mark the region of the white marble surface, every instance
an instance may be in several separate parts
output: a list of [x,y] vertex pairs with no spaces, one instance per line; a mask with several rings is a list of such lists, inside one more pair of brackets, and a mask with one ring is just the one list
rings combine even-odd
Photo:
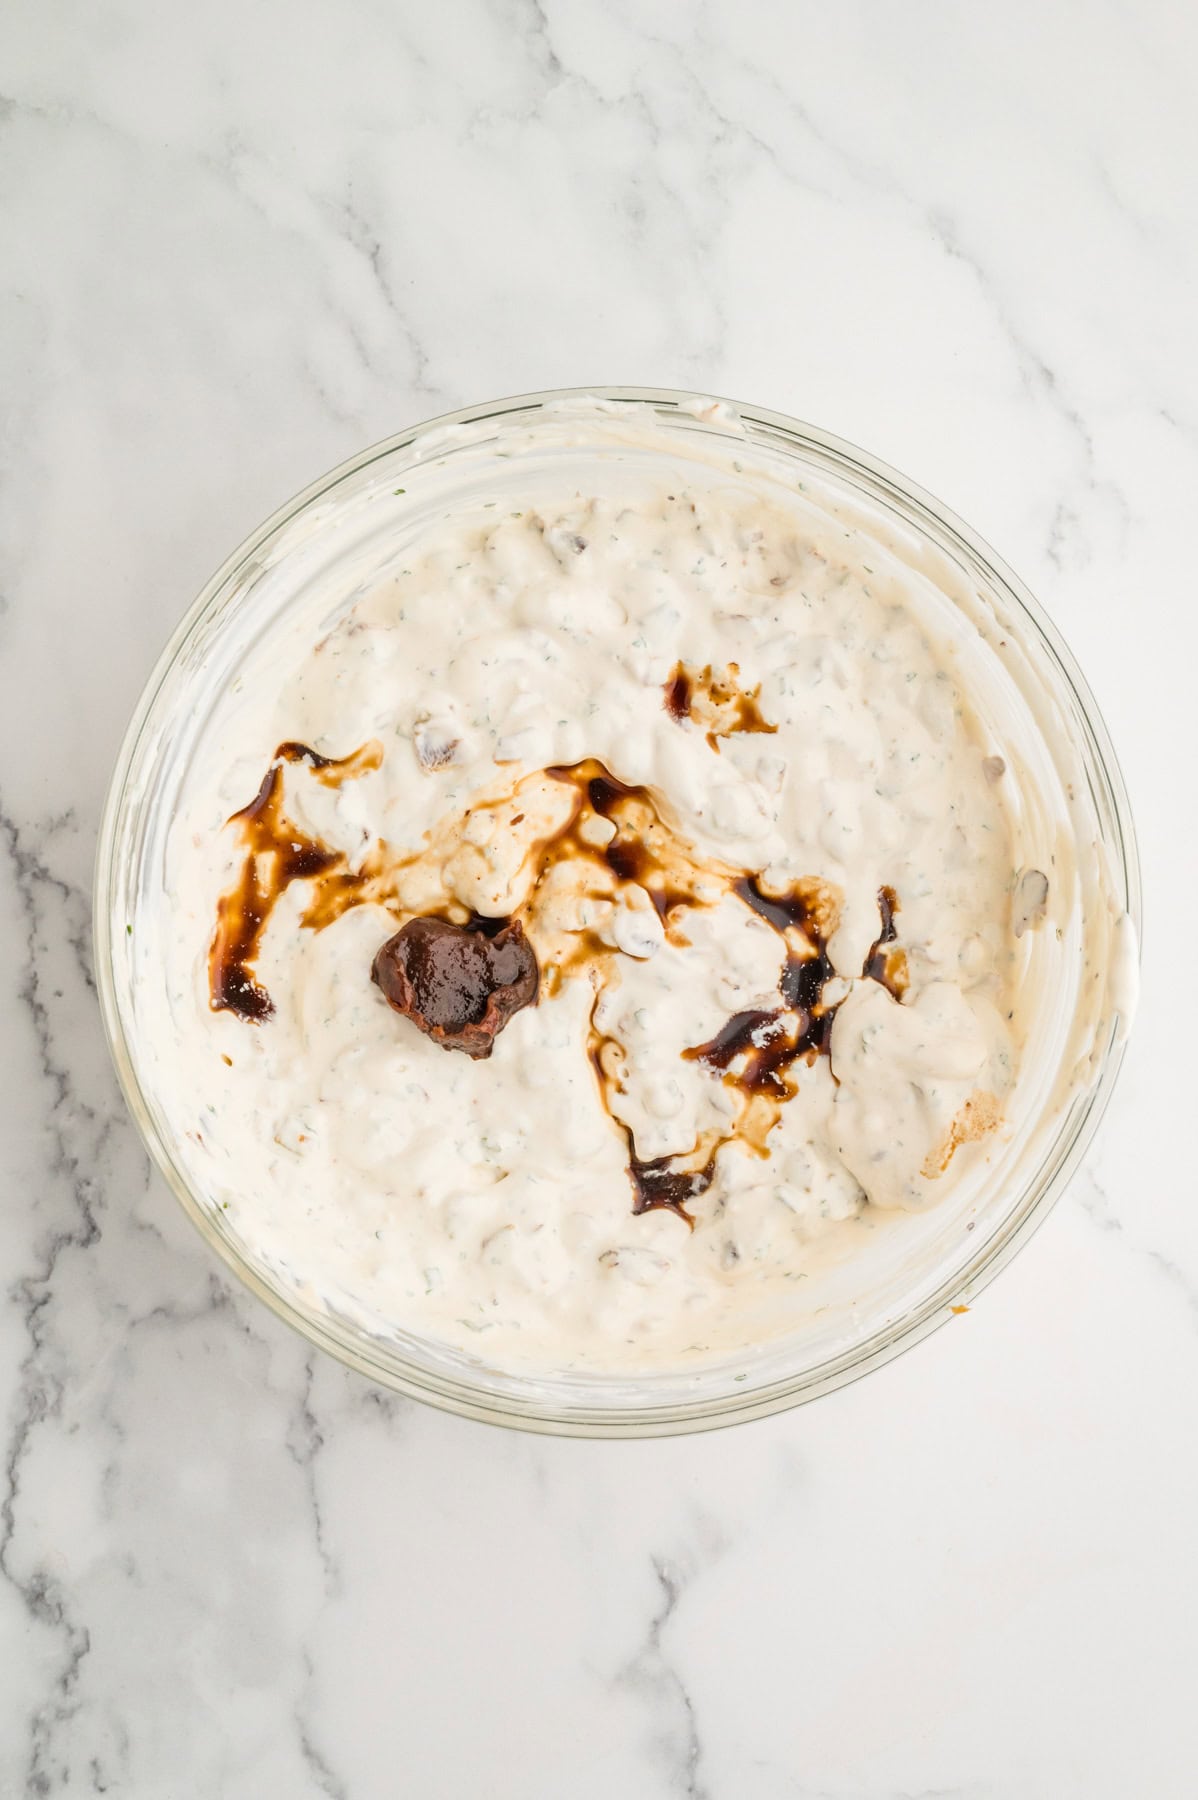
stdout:
[[[10,0],[0,13],[0,933],[4,1059],[0,1255],[0,1795],[371,1799],[959,1800],[1193,1795],[1198,1744],[1198,1192],[1193,1159],[1194,757],[1198,15],[1178,0],[1020,0],[1003,8],[743,0],[734,8],[672,0],[225,0],[187,9],[161,0]],[[1003,551],[1047,602],[1088,670],[1123,758],[1142,834],[1148,911],[1144,1006],[1120,1091],[1088,1165],[1035,1241],[968,1314],[880,1373],[812,1407],[729,1435],[644,1445],[532,1441],[396,1402],[319,1358],[232,1288],[149,1171],[110,1074],[89,977],[88,888],[98,807],[126,716],[167,631],[215,564],[277,501],[359,446],[443,407],[523,389],[601,380],[694,385],[795,411],[872,448],[946,498]]]

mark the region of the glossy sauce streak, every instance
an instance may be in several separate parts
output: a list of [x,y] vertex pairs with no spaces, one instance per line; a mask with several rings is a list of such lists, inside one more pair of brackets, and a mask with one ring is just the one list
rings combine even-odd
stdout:
[[[767,1155],[765,1140],[782,1104],[797,1090],[786,1074],[794,1061],[827,1052],[834,1009],[822,1007],[822,987],[833,973],[824,945],[838,913],[838,898],[820,882],[806,880],[775,896],[762,891],[757,875],[694,862],[660,818],[646,789],[627,787],[590,762],[548,771],[553,778],[573,783],[586,798],[555,842],[570,844],[570,853],[605,864],[620,880],[635,881],[646,890],[663,920],[678,906],[714,904],[730,892],[761,917],[785,940],[787,955],[779,978],[781,1008],[736,1014],[714,1039],[683,1054],[718,1071],[750,1101],[729,1131],[699,1145],[684,1157],[638,1159],[632,1134],[610,1103],[620,1084],[603,1054],[610,1044],[619,1063],[621,1048],[592,1029],[589,1050],[605,1111],[626,1139],[635,1213],[666,1207],[694,1227],[686,1204],[708,1188],[715,1175],[715,1156],[722,1144],[739,1139],[758,1154]],[[617,835],[603,850],[594,849],[579,830],[588,809],[617,824]],[[601,974],[614,952],[593,938],[586,951],[587,965]]]
[[893,944],[898,936],[894,918],[900,909],[900,904],[893,888],[884,885],[878,892],[878,903],[882,928],[865,960],[862,971],[863,977],[873,979],[886,988],[896,1000],[900,1001],[909,984],[909,974],[906,953],[903,949],[892,950],[885,947]]
[[825,949],[827,926],[835,914],[832,900],[815,883],[803,882],[776,896],[762,891],[757,876],[746,876],[734,883],[735,894],[784,938],[787,954],[778,980],[782,1006],[772,1011],[747,1011],[733,1016],[712,1040],[683,1052],[686,1058],[723,1073],[725,1082],[747,1096],[761,1095],[780,1106],[798,1090],[788,1075],[792,1064],[801,1057],[810,1061],[829,1050],[831,1027],[836,1008],[823,1006],[822,989],[834,973]]
[[667,711],[674,720],[679,723],[690,716],[691,703],[693,688],[692,679],[680,662],[675,667],[665,686],[665,706]]
[[283,814],[283,763],[306,763],[321,784],[332,786],[379,766],[383,755],[379,744],[368,744],[344,759],[328,758],[297,742],[281,743],[254,799],[227,822],[239,829],[247,851],[237,885],[218,901],[216,926],[209,953],[210,1005],[213,1011],[228,1010],[249,1021],[260,1022],[275,1011],[270,995],[254,978],[253,966],[272,907],[293,881],[332,877],[336,888],[355,879],[344,870],[345,856],[302,834]]
[[795,1054],[794,1039],[788,1029],[786,1018],[782,1011],[748,1010],[734,1015],[713,1039],[684,1053],[686,1059],[701,1062],[715,1070],[725,1071],[739,1058],[745,1058],[744,1066],[734,1079],[736,1085],[746,1091],[764,1091],[784,1100],[788,1092],[777,1071]]
[[671,1168],[672,1158],[665,1157],[644,1161],[639,1160],[632,1151],[630,1138],[629,1171],[634,1190],[633,1214],[638,1215],[657,1208],[672,1210],[694,1230],[694,1217],[686,1209],[686,1203],[705,1192],[714,1178],[715,1158],[714,1151],[702,1167],[690,1171]]
[[[632,1132],[613,1112],[610,1098],[620,1085],[602,1055],[609,1044],[620,1059],[623,1049],[591,1028],[589,1051],[604,1109],[626,1139],[634,1213],[666,1208],[694,1227],[686,1205],[711,1185],[721,1144],[738,1140],[761,1156],[781,1106],[797,1092],[791,1065],[828,1053],[836,1007],[823,1005],[823,988],[834,972],[825,947],[837,920],[839,898],[818,880],[801,881],[777,895],[761,889],[760,876],[698,859],[663,820],[648,789],[622,783],[595,759],[553,768],[543,773],[574,788],[578,799],[564,825],[535,848],[536,874],[523,914],[535,921],[538,890],[549,869],[562,860],[590,863],[608,877],[643,888],[672,937],[679,907],[714,904],[731,893],[782,937],[787,952],[779,978],[780,1007],[735,1014],[710,1041],[682,1053],[719,1073],[750,1102],[727,1134],[709,1136],[686,1155],[643,1160],[637,1157]],[[303,764],[321,784],[335,786],[380,765],[382,748],[375,742],[340,760],[326,757],[298,742],[281,744],[255,798],[228,822],[239,829],[247,850],[238,884],[220,899],[209,961],[211,1006],[257,1023],[273,1014],[273,1002],[252,971],[271,908],[294,880],[316,884],[300,923],[317,931],[357,903],[393,901],[395,874],[418,858],[386,861],[384,845],[357,871],[349,871],[344,855],[299,832],[283,813],[283,763]],[[900,997],[906,986],[906,954],[885,949],[896,938],[897,897],[888,886],[878,892],[881,930],[862,971]],[[569,954],[546,966],[546,992],[555,992],[565,977],[585,968],[596,982],[596,1005],[617,951],[590,931],[575,932]],[[696,681],[679,664],[666,695],[670,710],[687,717]],[[587,837],[587,820],[599,816],[615,826],[615,836],[600,848]],[[473,914],[465,929],[493,936],[512,922]],[[738,718],[756,696],[737,695]],[[748,722],[734,728],[773,731],[773,726]]]
[[[702,1143],[686,1157],[672,1156],[644,1159],[637,1157],[632,1130],[612,1111],[610,1096],[620,1088],[619,1078],[605,1065],[605,1052],[614,1051],[618,1063],[623,1057],[622,1047],[614,1039],[603,1037],[593,1025],[594,1005],[588,1043],[588,1052],[595,1074],[601,1101],[608,1116],[624,1137],[627,1147],[629,1177],[632,1187],[634,1216],[656,1209],[671,1210],[693,1230],[695,1221],[685,1204],[706,1191],[714,1177],[715,1153],[723,1139],[713,1137],[709,1151]],[[681,1160],[697,1165],[690,1168],[673,1166]]]
[[[573,813],[561,830],[539,848],[535,891],[553,863],[568,859],[605,869],[619,882],[641,886],[666,926],[674,907],[700,904],[699,891],[711,892],[713,882],[728,886],[736,873],[722,865],[696,860],[663,820],[648,789],[619,782],[594,758],[575,765],[549,767],[545,772],[550,778],[575,787],[579,797]],[[601,849],[586,839],[587,818],[600,816],[615,826],[615,836]],[[611,955],[610,947],[599,945],[600,951]]]
[[[801,883],[781,896],[762,892],[757,877],[747,876],[733,884],[736,894],[786,939],[787,953],[778,984],[783,1006],[775,1010],[750,1010],[734,1015],[713,1039],[685,1051],[684,1056],[721,1072],[726,1082],[748,1096],[764,1096],[780,1105],[798,1091],[788,1074],[793,1063],[803,1057],[810,1063],[820,1054],[830,1055],[831,1032],[837,1006],[823,1004],[823,987],[835,975],[825,945],[834,921],[830,903],[814,883]],[[900,905],[893,889],[885,886],[877,894],[882,929],[865,963],[862,976],[879,980],[899,1000],[907,984],[905,953],[884,951],[897,937],[894,919]],[[801,933],[801,945],[795,946],[794,932]]]
[[688,669],[682,662],[676,664],[664,687],[665,709],[676,722],[693,719],[706,729],[707,741],[712,750],[719,754],[719,740],[735,733],[776,733],[777,725],[765,719],[759,704],[760,685],[748,691],[739,686],[739,667],[730,662],[721,673],[708,664],[700,671]]
[[[546,774],[577,789],[579,801],[566,825],[541,849],[537,886],[554,863],[567,857],[608,871],[619,882],[639,885],[647,894],[671,937],[670,917],[678,907],[709,903],[699,892],[718,898],[733,885],[735,871],[695,860],[662,819],[648,789],[619,782],[596,760],[588,759],[578,765],[550,767]],[[705,1159],[702,1145],[687,1157],[638,1158],[632,1131],[614,1113],[610,1099],[619,1087],[618,1079],[605,1064],[604,1053],[608,1047],[622,1058],[622,1046],[600,1035],[592,1023],[588,1049],[604,1110],[626,1141],[634,1215],[661,1208],[672,1211],[693,1229],[694,1219],[686,1204],[708,1189],[714,1177],[716,1140]],[[617,951],[590,932],[581,932],[574,956],[556,968],[557,981],[580,965],[590,970],[598,982],[594,1010]],[[617,832],[608,844],[599,849],[585,836],[588,815],[610,820]],[[680,1160],[698,1166],[677,1168]]]

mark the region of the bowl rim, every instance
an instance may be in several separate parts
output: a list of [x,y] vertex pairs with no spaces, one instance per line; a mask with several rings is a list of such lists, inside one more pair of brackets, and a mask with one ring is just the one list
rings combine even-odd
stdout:
[[1038,1229],[1064,1190],[1089,1146],[1113,1093],[1125,1050],[1126,1032],[1110,1032],[1099,1073],[1049,1152],[1052,1168],[1027,1205],[1013,1210],[972,1259],[914,1308],[867,1340],[804,1372],[732,1395],[629,1409],[590,1404],[542,1408],[426,1369],[367,1354],[327,1317],[303,1312],[239,1255],[233,1243],[215,1230],[163,1141],[142,1092],[118,1003],[114,942],[118,927],[112,913],[116,845],[131,771],[163,686],[183,650],[232,579],[283,526],[342,483],[428,434],[456,426],[477,425],[584,399],[648,406],[668,415],[714,402],[728,407],[745,426],[782,436],[791,447],[857,471],[898,497],[918,525],[972,562],[1023,612],[1075,700],[1103,786],[1118,855],[1116,876],[1139,949],[1142,937],[1142,881],[1134,821],[1124,778],[1101,711],[1070,649],[1048,614],[1006,562],[957,514],[905,475],[850,441],[776,410],[715,395],[674,388],[594,385],[534,391],[475,404],[421,421],[359,451],[299,490],[242,540],[208,579],[171,634],[147,677],[121,742],[99,821],[93,887],[93,949],[98,1001],[106,1038],[122,1093],[150,1156],[201,1237],[246,1287],[305,1340],[386,1388],[461,1416],[541,1434],[615,1438],[663,1436],[710,1430],[767,1416],[828,1394],[911,1349],[979,1294]]

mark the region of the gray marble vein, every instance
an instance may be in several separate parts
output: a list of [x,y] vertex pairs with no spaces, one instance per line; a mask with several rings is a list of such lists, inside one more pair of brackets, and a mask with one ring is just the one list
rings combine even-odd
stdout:
[[671,1664],[667,1639],[683,1593],[683,1582],[668,1562],[652,1557],[653,1574],[660,1592],[660,1604],[650,1619],[644,1645],[627,1669],[625,1678],[642,1693],[647,1689],[652,1697],[656,1732],[672,1717],[673,1727],[658,1744],[666,1772],[670,1790],[690,1800],[709,1800],[710,1790],[701,1776],[702,1746],[694,1701],[677,1669]]

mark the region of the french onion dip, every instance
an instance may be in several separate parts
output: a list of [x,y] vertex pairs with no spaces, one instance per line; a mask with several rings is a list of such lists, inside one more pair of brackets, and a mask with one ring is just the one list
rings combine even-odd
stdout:
[[1043,919],[1050,877],[1019,861],[1017,774],[1009,750],[985,732],[911,573],[882,545],[805,502],[730,476],[575,485],[516,472],[492,498],[423,519],[391,563],[311,617],[281,617],[247,663],[218,733],[207,733],[183,787],[165,858],[173,1110],[208,1190],[243,1240],[302,1289],[377,1323],[495,1361],[581,1369],[647,1367],[749,1343],[794,1319],[814,1260],[944,1196],[999,1141],[1018,1072],[1019,939]]

